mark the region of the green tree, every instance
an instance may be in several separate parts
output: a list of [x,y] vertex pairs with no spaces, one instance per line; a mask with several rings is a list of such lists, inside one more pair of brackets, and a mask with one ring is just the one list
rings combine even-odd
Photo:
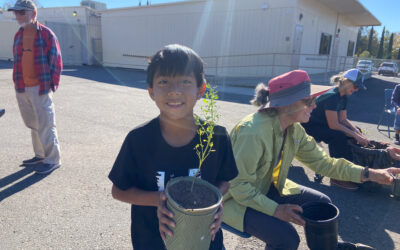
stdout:
[[399,48],[400,48],[400,32],[399,32],[395,34],[394,38],[394,42],[393,47],[394,49]]
[[370,51],[365,50],[361,53],[360,53],[359,57],[362,58],[369,58],[371,56],[369,52]]
[[372,26],[370,30],[370,32],[368,42],[367,50],[371,53],[372,49],[372,44],[374,31],[373,26]]
[[400,49],[399,47],[398,52],[397,59],[400,60]]
[[385,30],[385,26],[382,31],[381,39],[380,40],[379,47],[378,51],[377,58],[383,58],[383,48],[384,44]]
[[368,42],[368,29],[364,27],[360,27],[359,29],[359,33],[361,30],[361,34],[358,36],[357,43],[358,47],[356,48],[355,53],[356,55],[360,55],[363,51],[367,50]]
[[394,34],[392,33],[390,37],[389,43],[387,51],[387,59],[391,59],[392,57],[393,44]]
[[356,46],[355,51],[357,55],[358,53],[358,51],[361,45],[362,33],[362,27],[359,27],[357,37]]

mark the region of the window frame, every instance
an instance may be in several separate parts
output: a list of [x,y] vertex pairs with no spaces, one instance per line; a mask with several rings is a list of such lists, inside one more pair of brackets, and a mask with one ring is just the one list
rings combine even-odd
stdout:
[[[323,32],[321,33],[320,44],[319,51],[319,55],[330,55],[330,53],[332,42],[332,35],[328,33]],[[326,44],[327,43],[329,44]]]
[[[351,40],[348,41],[347,56],[349,57],[353,57],[354,55],[355,42]],[[351,52],[350,49],[350,45],[352,45],[351,48]]]

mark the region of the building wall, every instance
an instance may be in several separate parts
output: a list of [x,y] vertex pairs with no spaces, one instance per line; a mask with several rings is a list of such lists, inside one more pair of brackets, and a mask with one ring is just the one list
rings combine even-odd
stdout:
[[[47,8],[39,8],[37,17],[38,21],[52,29],[58,38],[63,56],[63,61],[65,65],[97,64],[101,62],[101,50],[96,52],[94,44],[100,44],[101,48],[101,26],[100,15],[86,7],[79,7]],[[3,17],[0,21],[0,27],[7,26],[6,28],[13,30],[10,32],[3,32],[4,36],[0,37],[0,57],[9,57],[9,52],[4,48],[8,43],[12,43],[14,35],[18,28],[18,25],[12,12],[4,12]],[[8,27],[9,23],[12,23],[11,27]],[[74,12],[77,14],[74,16]]]
[[[291,39],[294,21],[295,1],[290,0],[270,1],[259,0],[241,1],[215,0],[217,1],[196,1],[180,3],[139,7],[113,10],[102,12],[103,52],[104,64],[108,66],[115,66],[137,68],[146,68],[146,59],[134,56],[150,56],[165,45],[172,43],[179,43],[190,47],[197,51],[206,61],[208,73],[213,75],[217,66],[220,74],[227,75],[236,75],[247,74],[266,75],[270,69],[267,65],[272,63],[273,55],[264,55],[268,53],[290,53],[292,44]],[[235,56],[219,58],[217,63],[215,56],[225,56],[227,55],[249,55],[247,56]],[[252,67],[242,67],[237,65],[247,65]]]
[[19,26],[16,22],[9,20],[1,20],[0,23],[0,28],[2,35],[0,39],[0,60],[12,60],[13,58],[13,52],[12,54],[13,46],[13,42],[14,36],[17,31],[19,27]]
[[[58,8],[60,7],[48,8],[42,8],[38,9],[38,20],[40,21],[44,21],[61,23],[74,24],[80,24],[82,25],[87,24],[88,20],[87,9],[86,7],[76,6],[78,7],[66,7]],[[76,16],[73,15],[75,10]]]
[[[47,8],[39,9],[39,13],[38,20],[48,24],[51,29],[52,23],[60,23],[64,24],[63,27],[59,25],[53,25],[54,28],[59,26],[59,30],[55,31],[56,35],[64,39],[58,38],[65,58],[64,63],[68,65],[76,65],[85,64],[89,65],[101,63],[101,56],[99,59],[94,50],[94,40],[101,42],[101,19],[100,15],[86,7],[79,6],[77,7]],[[63,45],[62,43],[68,43]]]
[[[355,43],[357,39],[357,28],[349,20],[315,0],[299,0],[297,12],[296,16],[298,17],[302,14],[302,19],[296,18],[296,23],[304,26],[304,31],[301,52],[308,55],[301,56],[300,68],[304,68],[311,73],[317,73],[326,71],[338,71],[352,66],[353,62],[351,58],[347,58],[347,52],[349,39]],[[332,35],[332,41],[329,55],[319,55],[320,43],[322,33],[326,33]],[[334,52],[337,45],[336,58]],[[337,32],[339,28],[341,32]]]

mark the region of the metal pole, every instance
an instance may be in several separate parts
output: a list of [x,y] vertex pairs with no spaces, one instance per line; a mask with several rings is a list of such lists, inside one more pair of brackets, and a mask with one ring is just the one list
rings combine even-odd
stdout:
[[275,73],[274,71],[275,61],[275,55],[277,54],[273,53],[273,57],[272,66],[271,78],[274,77]]
[[218,82],[218,59],[220,58],[216,57],[216,65],[215,80],[215,84],[219,83]]
[[328,67],[329,59],[329,54],[326,59],[326,64],[324,78],[325,83],[327,80]]

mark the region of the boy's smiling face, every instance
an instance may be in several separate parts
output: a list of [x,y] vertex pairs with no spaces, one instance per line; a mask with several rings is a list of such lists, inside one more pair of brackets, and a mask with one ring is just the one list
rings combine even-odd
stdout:
[[157,72],[154,77],[153,82],[153,87],[148,89],[150,96],[155,102],[160,111],[161,118],[170,120],[193,119],[193,109],[196,103],[203,95],[205,91],[204,84],[200,87],[197,87],[197,81],[193,73],[189,75],[162,76]]

